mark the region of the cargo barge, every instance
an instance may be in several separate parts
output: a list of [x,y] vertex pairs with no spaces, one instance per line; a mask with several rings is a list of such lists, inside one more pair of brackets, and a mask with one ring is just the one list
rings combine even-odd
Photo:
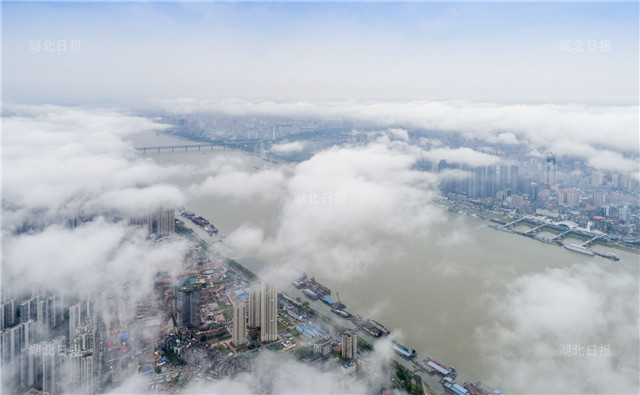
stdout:
[[406,359],[411,359],[415,358],[417,352],[413,349],[409,350],[409,349],[399,344],[400,343],[393,342],[394,344],[393,349],[396,353],[397,354]]
[[306,288],[302,290],[302,293],[309,298],[313,300],[318,300],[318,294],[315,292],[307,288]]
[[568,244],[563,247],[569,250],[584,254],[586,255],[593,256],[595,255],[595,252],[590,249],[587,248],[577,244]]
[[455,368],[447,366],[429,357],[423,360],[423,363],[429,373],[433,374],[437,374],[443,377],[449,377],[453,379],[458,376]]
[[336,309],[335,308],[331,309],[332,312],[344,318],[350,318],[351,316],[351,314],[346,311],[340,309]]
[[377,337],[385,336],[390,334],[389,330],[381,324],[373,320],[369,319],[363,320],[359,315],[355,315],[351,317],[351,321],[356,325],[360,327],[372,336]]
[[199,226],[205,230],[210,236],[219,232],[217,228],[206,219],[201,216],[196,216],[193,212],[186,210],[181,206],[178,210],[181,216],[190,220],[195,224]]

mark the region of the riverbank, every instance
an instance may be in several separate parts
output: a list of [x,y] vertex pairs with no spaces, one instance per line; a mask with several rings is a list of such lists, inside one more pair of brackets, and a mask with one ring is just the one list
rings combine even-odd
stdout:
[[[363,340],[375,346],[382,338],[375,337],[363,330],[351,320],[333,313],[330,306],[327,305],[319,299],[314,301],[309,299],[298,289],[289,283],[285,283],[279,291],[286,299],[295,301],[298,298],[308,301],[310,310],[316,318],[337,328],[344,328],[352,330],[358,330],[358,335]],[[405,359],[394,353],[392,360],[408,369],[415,374],[419,375],[425,387],[426,393],[433,394],[438,394],[444,391],[439,376],[428,373],[420,363],[427,356],[416,353],[415,357],[410,359]],[[213,243],[225,243],[220,239],[224,236],[221,234],[213,240],[204,231],[194,224],[187,222],[182,226],[191,230],[190,234],[197,239],[199,243],[207,245],[207,249],[219,259],[224,261],[228,264],[232,264],[236,269],[246,273],[250,273],[255,278],[259,278],[248,267],[242,264],[242,259],[226,257],[222,255],[215,249]],[[349,309],[352,314],[357,314],[354,310]],[[401,328],[392,325],[396,330]],[[407,347],[411,348],[411,344],[407,343]],[[349,305],[348,301],[344,300],[345,304]]]
[[[480,210],[463,205],[460,205],[458,201],[451,201],[444,197],[439,197],[436,201],[438,206],[451,212],[468,216],[495,223],[498,225],[490,227],[496,230],[504,230],[499,226],[516,221],[523,221],[536,225],[540,225],[544,222],[535,216],[508,216],[503,213],[492,211]],[[620,244],[620,243],[607,240],[608,234],[601,232],[604,236],[595,240],[591,243],[618,250],[629,252],[640,255],[640,249],[632,246]],[[579,232],[571,232],[571,237],[581,240],[587,241],[601,235],[598,234],[586,235]],[[518,232],[512,231],[511,233],[527,236],[533,239],[550,244],[556,244],[563,247],[562,244],[553,243],[549,240],[533,237],[522,232]],[[545,230],[555,234],[559,234],[563,231],[559,229],[553,229],[553,224],[549,223]],[[607,258],[606,254],[595,254]]]

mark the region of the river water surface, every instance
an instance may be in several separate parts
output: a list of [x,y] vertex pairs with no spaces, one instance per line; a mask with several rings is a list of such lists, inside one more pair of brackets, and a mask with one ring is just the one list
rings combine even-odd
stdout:
[[[639,260],[637,255],[623,251],[615,251],[622,259],[616,262],[599,257],[591,257],[514,234],[498,231],[488,227],[489,222],[459,214],[445,212],[446,218],[428,238],[409,240],[399,237],[393,241],[406,252],[400,259],[376,262],[357,279],[316,279],[332,289],[334,300],[337,292],[348,309],[377,320],[393,331],[401,331],[403,343],[416,349],[421,357],[428,355],[456,367],[466,381],[487,381],[489,377],[498,377],[484,354],[486,348],[478,344],[477,328],[491,328],[496,319],[495,304],[507,295],[508,285],[519,278],[575,265],[595,265],[608,271],[628,274],[637,280]],[[252,223],[264,229],[266,238],[272,235],[277,226],[279,202],[259,199],[238,201],[234,199],[190,196],[186,207],[212,221],[223,234],[229,234],[245,223]],[[184,188],[204,180],[212,159],[224,155],[241,159],[246,171],[254,171],[273,165],[245,153],[216,148],[212,151],[207,148],[200,151],[165,153],[147,153],[149,158],[166,165],[187,165],[202,171],[177,175],[173,181]],[[185,144],[185,140],[159,134],[135,141],[137,145]],[[264,263],[249,257],[238,257],[253,271],[260,272]],[[595,249],[606,252],[612,249],[596,245]],[[638,304],[637,292],[634,299],[628,302]],[[485,382],[500,387],[502,383]],[[605,343],[607,339],[596,339],[600,343]],[[551,385],[548,392],[556,392]],[[549,291],[541,288],[540,293]],[[560,345],[553,344],[554,350]]]

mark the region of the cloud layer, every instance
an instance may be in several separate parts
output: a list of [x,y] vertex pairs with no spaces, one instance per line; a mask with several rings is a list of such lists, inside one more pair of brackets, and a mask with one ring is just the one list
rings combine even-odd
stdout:
[[162,168],[151,160],[138,157],[130,144],[125,141],[126,137],[134,134],[162,130],[166,127],[146,119],[108,110],[85,110],[76,108],[49,106],[14,106],[4,110],[9,114],[3,118],[3,227],[5,231],[30,223],[45,224],[70,220],[82,215],[88,217],[106,212],[121,216],[146,215],[161,207],[175,207],[185,199],[182,193],[173,186],[160,185],[169,172],[178,170],[170,168]]
[[282,154],[288,154],[301,151],[304,149],[304,143],[299,141],[294,142],[284,143],[278,144],[274,144],[270,149],[272,152]]
[[[430,205],[436,180],[433,174],[418,171],[412,168],[423,152],[401,140],[392,141],[385,135],[366,146],[349,148],[334,147],[322,152],[286,171],[291,174],[278,179],[280,183],[271,185],[272,191],[278,191],[281,204],[275,232],[271,235],[264,235],[262,231],[254,226],[244,226],[233,232],[228,239],[228,243],[246,252],[250,251],[281,268],[286,267],[313,271],[324,278],[353,277],[381,258],[398,256],[403,253],[389,239],[398,235],[416,237],[429,233],[431,224],[442,219],[441,213]],[[260,185],[261,174],[268,171],[255,172],[256,185]],[[249,184],[245,187],[250,190],[255,187]]]
[[356,102],[352,101],[332,102],[249,102],[237,100],[216,101],[182,98],[156,102],[171,111],[183,112],[216,111],[237,115],[253,114],[355,120],[385,127],[400,126],[459,134],[465,138],[482,140],[492,143],[510,145],[522,143],[544,152],[551,151],[558,155],[571,155],[583,159],[597,169],[638,173],[639,135],[639,115],[637,106],[598,106],[574,104],[557,105],[553,104],[527,105],[484,103],[460,101],[435,102],[431,101],[395,102]]
[[492,380],[503,384],[504,391],[515,393],[637,393],[640,385],[638,378],[638,285],[637,278],[620,269],[607,270],[594,264],[582,264],[565,268],[553,269],[519,278],[509,285],[506,297],[494,300],[491,314],[495,319],[494,325],[476,329],[476,342],[487,363],[494,367]]

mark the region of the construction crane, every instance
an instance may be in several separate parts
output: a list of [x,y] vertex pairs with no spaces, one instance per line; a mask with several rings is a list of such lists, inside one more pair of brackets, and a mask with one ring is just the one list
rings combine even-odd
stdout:
[[336,292],[337,300],[336,304],[335,302],[334,304],[334,308],[339,309],[343,309],[347,307],[342,303],[340,299],[339,292]]

